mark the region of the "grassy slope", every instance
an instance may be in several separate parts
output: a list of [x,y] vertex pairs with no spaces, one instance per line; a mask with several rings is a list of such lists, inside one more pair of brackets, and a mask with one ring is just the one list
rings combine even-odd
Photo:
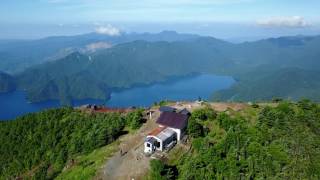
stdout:
[[107,159],[112,156],[112,154],[116,152],[118,149],[119,140],[110,144],[95,150],[89,154],[80,156],[76,158],[75,159],[75,164],[58,175],[57,180],[82,180],[91,179],[97,175],[98,170],[102,168]]

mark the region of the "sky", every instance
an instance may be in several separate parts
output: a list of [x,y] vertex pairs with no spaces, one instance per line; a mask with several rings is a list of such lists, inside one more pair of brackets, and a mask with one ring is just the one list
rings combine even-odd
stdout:
[[30,39],[39,38],[56,35],[71,35],[91,32],[104,33],[111,35],[117,35],[121,32],[159,32],[163,30],[174,30],[179,32],[200,34],[214,36],[218,38],[231,39],[245,39],[265,37],[271,37],[302,34],[309,35],[320,34],[320,0],[135,0],[20,0],[2,0],[0,3],[0,39]]

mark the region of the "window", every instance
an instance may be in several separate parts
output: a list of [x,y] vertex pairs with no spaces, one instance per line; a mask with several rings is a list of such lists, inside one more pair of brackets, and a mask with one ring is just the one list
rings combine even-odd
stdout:
[[160,142],[157,141],[156,143],[156,147],[159,148],[160,148]]
[[150,147],[150,145],[151,144],[147,143],[147,147]]

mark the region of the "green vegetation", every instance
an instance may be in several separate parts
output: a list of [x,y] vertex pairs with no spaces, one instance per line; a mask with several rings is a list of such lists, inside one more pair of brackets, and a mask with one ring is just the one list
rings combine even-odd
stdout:
[[138,40],[153,41],[182,41],[195,39],[199,37],[198,35],[186,34],[179,34],[173,31],[164,31],[156,34],[146,33],[125,33],[120,36],[111,36],[93,33],[71,36],[57,36],[34,40],[0,40],[0,71],[4,71],[10,73],[22,72],[27,68],[50,61],[63,58],[67,55],[76,51],[87,53],[91,53],[98,49],[89,48],[91,44],[98,43],[106,43],[109,45],[114,45]]
[[91,179],[97,175],[96,173],[104,164],[109,157],[118,150],[118,141],[116,141],[112,143],[100,148],[94,150],[93,152],[76,157],[73,164],[70,164],[70,167],[60,173],[56,178],[58,180],[66,180],[70,179],[81,180],[86,180]]
[[162,161],[158,160],[151,160],[150,163],[150,168],[151,168],[148,179],[156,180],[160,180],[175,179],[176,169],[175,167],[172,167],[165,164]]
[[54,109],[27,115],[20,117],[13,121],[1,122],[0,131],[0,179],[9,179],[19,177],[29,179],[50,179],[54,178],[60,174],[63,168],[70,166],[71,168],[64,171],[61,177],[71,177],[71,175],[81,171],[80,178],[85,178],[94,175],[95,171],[104,159],[100,159],[114,151],[114,146],[105,146],[115,141],[122,133],[127,123],[127,119],[131,119],[135,127],[141,126],[142,121],[137,119],[142,118],[141,110],[130,113],[127,118],[125,114],[111,113],[104,114],[100,113],[94,114],[89,114],[74,110],[70,108],[63,108],[61,109]]
[[[177,147],[170,152],[168,161],[151,160],[150,165],[150,171],[146,179],[157,179],[161,180],[170,179],[261,179],[320,179],[320,105],[307,100],[303,100],[295,103],[288,101],[281,101],[277,104],[254,104],[239,111],[228,110],[224,112],[216,112],[208,106],[204,108],[194,110],[189,120],[188,131],[192,149],[186,148],[182,145]],[[88,114],[68,108],[49,110],[24,116],[12,121],[0,122],[0,179],[9,179],[19,177],[26,179],[89,179],[95,176],[96,172],[110,155],[117,150],[117,137],[122,134],[124,130],[128,128],[133,130],[141,126],[142,110],[138,110],[125,114],[114,113],[100,114]]]
[[193,120],[199,121],[212,120],[216,118],[217,114],[213,109],[209,107],[204,107],[206,108],[198,109],[194,110],[191,115],[190,119]]
[[[195,72],[199,72],[200,69],[207,72],[215,70],[219,71],[220,68],[211,65],[218,63],[221,64],[224,58],[218,54],[214,53],[210,49],[214,48],[217,44],[224,44],[225,42],[210,38],[210,42],[200,40],[196,42],[153,42],[137,41],[119,45],[109,49],[104,50],[88,55],[77,53],[73,53],[59,60],[46,63],[29,68],[21,73],[15,75],[19,89],[23,89],[27,91],[28,99],[32,102],[42,101],[50,99],[58,99],[64,104],[69,102],[73,99],[83,99],[87,98],[100,99],[109,99],[110,91],[116,88],[128,88],[137,85],[144,84],[144,85],[156,82],[161,82],[173,77],[181,77]],[[194,61],[194,57],[198,57],[198,61]]]
[[143,118],[142,120],[143,114],[143,109],[138,109],[138,110],[131,112],[128,113],[126,117],[126,124],[133,130],[139,129],[141,126],[143,122]]
[[188,131],[189,136],[194,137],[192,138],[203,137],[207,132],[207,128],[206,128],[201,124],[204,124],[204,121],[208,120],[212,120],[216,118],[217,114],[214,110],[208,107],[205,108],[193,110],[191,117],[189,118],[187,131]]
[[155,106],[160,106],[158,107],[162,106],[166,106],[170,104],[170,101],[164,100],[163,100],[159,102],[155,102],[154,105]]
[[35,67],[29,69],[22,74],[17,76],[18,87],[26,90],[28,100],[32,102],[37,102],[46,100],[55,99],[60,100],[61,103],[65,105],[69,105],[72,99],[84,99],[88,98],[97,99],[109,99],[110,91],[107,85],[99,80],[99,78],[94,75],[94,72],[87,72],[86,69],[90,63],[87,56],[82,55],[78,53],[73,53],[60,61],[56,61]]
[[[237,112],[230,110],[220,113],[215,117],[211,118],[212,110],[205,109],[199,110],[190,118],[191,122],[196,121],[198,126],[201,125],[203,129],[208,129],[208,133],[195,136],[192,136],[191,141],[192,146],[191,151],[184,151],[180,150],[180,155],[172,161],[170,160],[165,165],[158,162],[151,166],[151,173],[157,177],[166,173],[165,166],[178,169],[175,175],[175,179],[191,180],[196,179],[208,179],[320,179],[320,136],[319,132],[320,126],[320,105],[306,100],[295,103],[284,101],[274,107],[263,105],[248,108],[244,110]],[[204,111],[208,118],[194,118],[203,113]],[[173,179],[163,175],[161,179]],[[188,130],[193,129],[198,129],[188,125]]]
[[[306,98],[311,99],[315,101],[320,101],[320,70],[306,70],[298,68],[284,68],[286,69],[272,70],[267,71],[269,72],[259,73],[259,70],[241,75],[240,77],[240,81],[233,86],[229,89],[218,92],[214,94],[213,98],[214,100],[223,101],[231,100],[232,101],[262,101],[279,100],[283,98],[293,100],[298,100],[302,98]],[[281,98],[275,98],[280,96]]]
[[[274,97],[297,100],[303,97],[318,101],[320,100],[319,67],[320,67],[319,58],[320,36],[307,37],[301,36],[276,38],[247,43],[233,44],[210,37],[193,37],[187,41],[169,41],[154,42],[157,38],[150,41],[130,41],[130,39],[116,42],[116,46],[88,54],[75,52],[63,56],[58,60],[48,62],[28,68],[14,76],[18,89],[26,90],[30,101],[34,102],[55,99],[60,100],[62,104],[69,104],[72,99],[82,99],[86,98],[101,99],[108,99],[111,91],[115,89],[129,88],[141,84],[145,85],[156,82],[162,82],[174,77],[181,77],[196,73],[208,73],[228,75],[232,76],[238,81],[232,88],[216,93],[213,99],[223,101],[230,100],[237,101],[270,100]],[[75,37],[70,40],[71,45],[76,42]],[[87,41],[81,42],[81,47]],[[89,39],[87,43],[93,41]]]

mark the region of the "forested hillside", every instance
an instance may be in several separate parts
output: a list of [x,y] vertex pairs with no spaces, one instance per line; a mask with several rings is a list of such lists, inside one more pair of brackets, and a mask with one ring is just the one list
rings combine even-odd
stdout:
[[206,179],[313,179],[315,180],[320,178],[320,136],[319,132],[320,126],[320,106],[305,100],[297,103],[287,102],[283,102],[278,105],[273,104],[272,106],[260,107],[256,103],[251,107],[238,112],[230,110],[226,112],[218,113],[209,108],[201,109],[193,112],[188,125],[188,132],[191,139],[192,146],[190,151],[180,149],[176,152],[172,152],[169,160],[163,162],[155,160],[151,162],[151,171],[149,175],[150,179],[175,179],[192,180],[197,179],[201,180]]
[[115,113],[101,114],[89,114],[68,108],[61,109],[54,109],[32,114],[29,114],[12,121],[0,122],[0,179],[14,179],[19,177],[23,179],[52,179],[57,176],[61,172],[68,162],[72,164],[74,158],[80,155],[89,153],[98,148],[111,143],[116,140],[119,135],[123,134],[124,127],[135,129],[140,127],[142,122],[142,110],[131,111],[128,115]]
[[[74,52],[60,59],[31,67],[20,73],[14,74],[12,81],[17,82],[18,90],[26,90],[29,101],[34,102],[56,99],[67,105],[74,99],[83,99],[87,98],[100,99],[108,99],[111,92],[115,89],[121,89],[143,84],[147,85],[151,83],[167,80],[172,77],[181,77],[196,73],[207,73],[229,75],[234,77],[238,82],[230,89],[224,90],[214,95],[214,100],[232,101],[245,101],[268,100],[277,97],[295,100],[305,96],[315,101],[320,99],[318,78],[320,70],[319,56],[320,36],[314,36],[307,37],[303,36],[284,37],[267,39],[254,42],[235,44],[230,43],[210,37],[202,37],[165,32],[157,35],[136,35],[134,39],[129,38],[123,43],[88,53]],[[87,36],[96,39],[104,37],[92,34]],[[132,41],[139,37],[149,41]]]
[[59,59],[72,53],[77,51],[86,52],[91,52],[96,50],[94,49],[104,49],[119,44],[139,40],[143,40],[152,42],[157,41],[166,41],[170,42],[175,41],[186,41],[196,39],[199,35],[186,34],[182,34],[172,31],[163,31],[163,32],[151,34],[152,33],[123,33],[118,36],[111,36],[103,34],[93,33],[71,36],[59,36],[51,37],[35,40],[0,40],[0,71],[4,71],[8,73],[15,73],[24,71],[26,68],[46,62]]
[[234,86],[229,89],[223,90],[213,95],[213,100],[230,101],[249,101],[270,100],[275,97],[296,100],[303,98],[308,98],[316,101],[320,101],[320,94],[318,93],[320,90],[319,78],[320,72],[319,54],[320,36],[307,37],[301,36],[296,36],[290,37],[273,38],[250,43],[245,43],[239,48],[229,53],[234,57],[246,57],[243,59],[238,60],[238,64],[241,61],[247,63],[249,68],[240,68],[240,70],[232,72],[238,81]]
[[[320,179],[320,106],[307,100],[303,100],[296,103],[285,101],[278,104],[254,104],[237,111],[230,109],[223,112],[215,112],[209,105],[204,108],[194,110],[189,120],[187,131],[189,138],[190,149],[176,147],[170,152],[168,158],[163,161],[152,160],[148,179],[155,179],[244,179]],[[75,162],[77,156],[87,154],[100,147],[115,141],[119,135],[123,133],[125,127],[136,129],[141,126],[142,110],[132,111],[128,115],[114,113],[108,114],[88,114],[68,108],[55,109],[27,115],[14,120],[0,123],[0,179],[17,178],[51,179],[58,176],[65,167]],[[88,164],[83,166],[92,167]]]
[[278,70],[269,70],[264,72],[258,69],[252,72],[244,74],[239,77],[239,82],[230,88],[226,90],[224,90],[217,92],[213,95],[213,100],[220,101],[224,101],[228,100],[235,101],[263,101],[270,100],[274,98],[284,98],[294,100],[298,100],[303,98],[307,98],[316,101],[320,101],[320,71],[310,70],[306,70],[299,68],[285,68]]
[[[87,55],[78,53],[74,53],[60,60],[40,65],[30,68],[16,76],[19,88],[27,91],[29,100],[33,102],[41,101],[51,99],[58,99],[62,102],[67,102],[73,99],[82,99],[86,98],[103,99],[107,99],[111,90],[115,88],[127,88],[139,84],[149,84],[155,82],[163,81],[174,76],[179,77],[201,72],[223,72],[223,67],[230,67],[233,63],[224,58],[220,53],[219,46],[228,46],[229,44],[212,38],[208,39],[200,39],[194,42],[155,42],[137,41],[130,43],[122,44],[106,50],[99,51],[93,54]],[[194,60],[197,56],[197,61]]]

